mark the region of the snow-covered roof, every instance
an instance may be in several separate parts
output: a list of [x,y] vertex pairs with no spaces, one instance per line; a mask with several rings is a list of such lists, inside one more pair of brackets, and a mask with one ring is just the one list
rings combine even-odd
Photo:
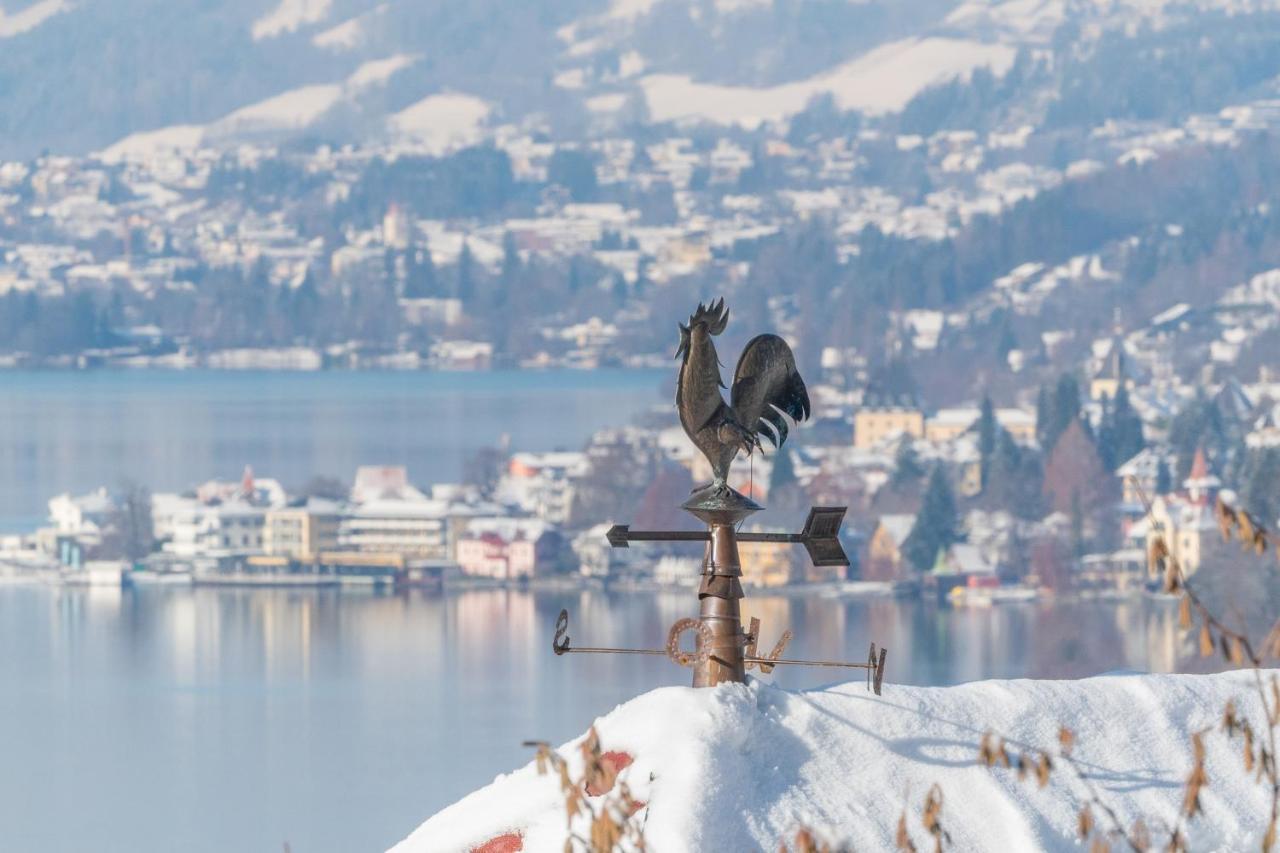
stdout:
[[910,514],[888,514],[880,517],[879,526],[884,528],[896,546],[901,546],[908,536],[915,522],[915,516]]

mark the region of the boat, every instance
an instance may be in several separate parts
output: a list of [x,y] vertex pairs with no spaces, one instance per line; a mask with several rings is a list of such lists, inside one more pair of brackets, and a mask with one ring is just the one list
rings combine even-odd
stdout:
[[182,571],[163,571],[151,569],[139,569],[124,573],[122,579],[125,586],[190,586],[193,581],[193,575],[190,570]]

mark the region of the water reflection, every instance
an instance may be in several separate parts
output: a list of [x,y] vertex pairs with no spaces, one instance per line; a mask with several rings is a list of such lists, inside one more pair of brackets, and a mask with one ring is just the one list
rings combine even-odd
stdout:
[[[364,596],[321,591],[165,589],[125,592],[96,589],[0,587],[0,698],[8,725],[0,730],[0,798],[18,806],[6,820],[6,836],[16,849],[171,850],[272,850],[288,839],[296,851],[380,850],[437,809],[528,759],[523,738],[569,739],[615,705],[655,686],[688,684],[689,673],[658,657],[552,656],[550,644],[558,611],[571,611],[570,634],[578,645],[662,647],[670,622],[697,611],[691,593],[620,594],[592,591],[557,594],[494,590],[452,595]],[[889,648],[887,683],[944,684],[991,677],[1075,677],[1122,669],[1170,671],[1190,663],[1172,605],[1152,601],[1035,603],[956,611],[909,602],[754,596],[744,601],[744,615],[759,617],[768,649],[787,626],[796,631],[788,656],[864,660],[872,640]],[[810,687],[862,675],[835,670],[780,668],[774,678],[787,687]],[[73,819],[50,820],[75,803]]]

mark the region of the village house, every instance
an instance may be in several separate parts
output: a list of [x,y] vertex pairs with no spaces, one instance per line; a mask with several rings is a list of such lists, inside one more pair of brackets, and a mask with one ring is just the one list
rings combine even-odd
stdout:
[[457,564],[465,575],[498,580],[518,580],[559,572],[562,567],[563,540],[559,533],[544,522],[532,519],[493,518],[473,520],[457,541]]
[[854,447],[860,449],[869,449],[890,438],[904,434],[914,438],[922,438],[925,434],[925,420],[923,411],[915,402],[904,399],[900,401],[868,401],[854,414]]
[[268,510],[265,515],[263,545],[266,554],[306,560],[337,548],[344,508],[334,501],[312,498],[301,504]]
[[914,514],[889,514],[881,516],[868,541],[867,550],[867,558],[863,575],[863,580],[888,581],[903,580],[912,573],[911,567],[906,563],[902,548],[915,522]]
[[1177,560],[1184,574],[1190,577],[1206,564],[1238,554],[1238,549],[1223,543],[1213,509],[1220,484],[1219,479],[1210,472],[1203,449],[1197,451],[1188,477],[1184,482],[1184,490],[1178,493],[1158,496],[1154,499],[1145,531],[1148,554],[1156,537],[1162,537],[1172,557]]

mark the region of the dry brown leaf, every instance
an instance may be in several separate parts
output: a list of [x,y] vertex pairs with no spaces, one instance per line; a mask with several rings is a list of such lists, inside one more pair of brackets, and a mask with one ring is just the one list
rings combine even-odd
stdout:
[[995,759],[995,754],[992,742],[992,736],[990,732],[985,732],[982,736],[979,747],[979,760],[984,766],[989,767],[993,766]]
[[1199,649],[1201,657],[1207,657],[1212,655],[1214,651],[1214,647],[1213,636],[1207,623],[1202,625],[1199,636]]
[[1262,843],[1262,847],[1263,851],[1269,851],[1275,846],[1276,842],[1277,828],[1276,822],[1273,818],[1269,824]]
[[1252,728],[1246,724],[1243,728],[1243,755],[1246,772],[1251,772],[1254,768],[1254,742]]
[[1094,820],[1089,806],[1087,805],[1079,812],[1078,819],[1078,833],[1081,840],[1087,840],[1093,831],[1094,825]]
[[930,789],[926,798],[922,820],[924,827],[932,834],[936,834],[940,826],[940,818],[943,802],[943,795],[938,785],[934,784]]
[[1183,814],[1189,818],[1195,817],[1201,810],[1200,793],[1205,781],[1205,775],[1202,768],[1196,767],[1188,778],[1186,785],[1183,809]]
[[1047,753],[1041,753],[1035,769],[1038,784],[1041,789],[1048,784],[1052,767],[1051,761]]
[[1152,539],[1148,549],[1148,571],[1150,576],[1154,576],[1161,568],[1161,561],[1168,556],[1169,551],[1162,536],[1158,535]]
[[1184,630],[1191,628],[1192,624],[1192,609],[1190,596],[1184,593],[1179,604],[1179,627]]
[[1142,853],[1150,849],[1151,845],[1150,833],[1146,824],[1142,818],[1137,818],[1133,824],[1130,833],[1130,841],[1132,846]]
[[1236,522],[1236,512],[1230,507],[1219,497],[1216,505],[1218,525],[1224,542],[1230,541],[1232,530]]
[[1230,651],[1230,660],[1233,665],[1240,666],[1245,663],[1245,652],[1243,643],[1239,637],[1233,637],[1231,642]]
[[900,816],[897,828],[895,842],[898,850],[908,853],[916,853],[916,848],[910,837],[907,827],[907,821],[905,812]]
[[1059,732],[1059,743],[1063,754],[1069,756],[1072,750],[1074,743],[1074,733],[1068,728],[1062,725]]
[[1090,853],[1110,853],[1111,849],[1110,843],[1103,837],[1099,836],[1093,840],[1090,846]]
[[1247,512],[1242,510],[1236,512],[1239,536],[1243,545],[1247,547],[1252,543],[1254,538],[1256,527],[1252,518]]

